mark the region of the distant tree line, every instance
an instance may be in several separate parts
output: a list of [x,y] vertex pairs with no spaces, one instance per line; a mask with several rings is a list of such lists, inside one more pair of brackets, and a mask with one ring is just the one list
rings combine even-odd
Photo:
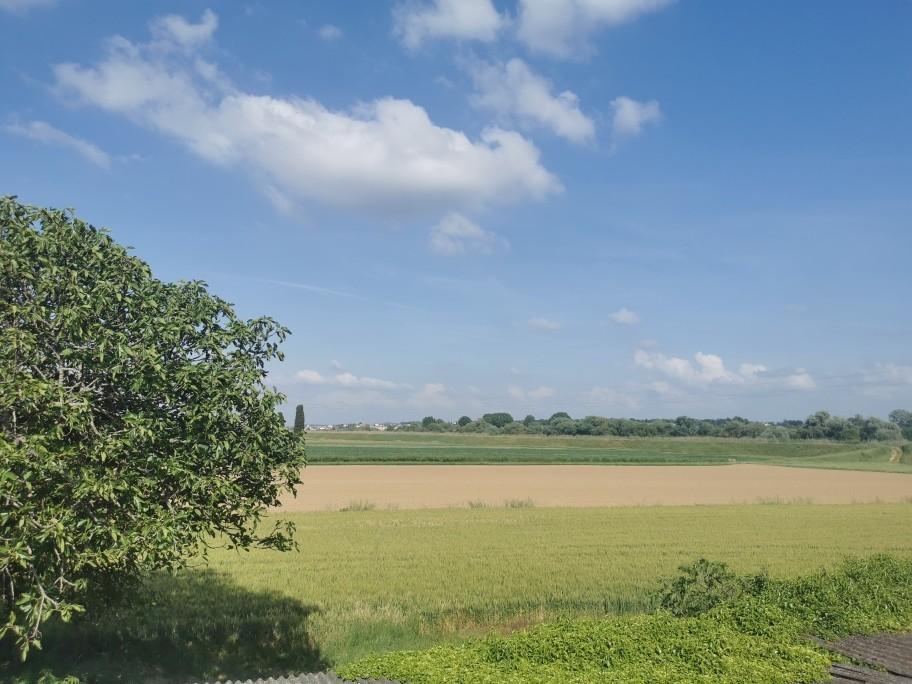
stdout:
[[819,439],[847,442],[895,441],[912,438],[912,411],[896,410],[890,413],[888,420],[858,415],[847,418],[832,415],[825,411],[816,412],[804,420],[784,420],[776,423],[752,421],[739,416],[716,419],[699,419],[683,416],[673,419],[633,419],[592,416],[575,419],[565,412],[558,412],[545,419],[529,415],[519,421],[507,412],[487,413],[476,419],[464,415],[454,422],[430,416],[416,422],[403,424],[399,429],[410,431],[476,433],[491,434],[592,435],[646,437],[709,437],[752,438],[776,441]]

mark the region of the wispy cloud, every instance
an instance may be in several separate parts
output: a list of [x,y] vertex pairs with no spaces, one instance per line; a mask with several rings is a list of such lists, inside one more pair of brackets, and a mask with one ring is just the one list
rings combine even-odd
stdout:
[[336,26],[329,24],[325,24],[318,29],[318,36],[323,40],[329,42],[340,39],[343,35],[342,29]]
[[534,317],[528,320],[528,324],[529,328],[539,331],[552,332],[559,330],[561,327],[561,323],[542,317]]
[[492,232],[484,230],[471,220],[456,212],[446,215],[431,231],[430,247],[432,251],[438,254],[451,256],[472,253],[488,254],[509,249],[509,243],[503,238]]
[[0,0],[0,10],[15,13],[21,14],[33,9],[37,9],[50,7],[56,4],[57,0]]
[[490,0],[432,0],[428,2],[407,2],[396,5],[393,12],[394,31],[404,46],[411,50],[415,50],[428,40],[442,38],[491,42],[496,38],[498,33],[507,23],[506,18],[500,15]]
[[556,390],[552,387],[544,385],[529,389],[516,385],[508,387],[507,393],[511,398],[522,401],[537,401],[550,398],[556,395]]
[[620,96],[611,101],[613,111],[612,128],[613,135],[616,141],[634,137],[640,134],[646,125],[660,121],[662,117],[662,113],[659,103],[654,100],[646,102],[641,102],[625,96]]
[[638,323],[640,319],[639,315],[635,312],[624,307],[611,314],[611,320],[617,324],[626,325],[632,325]]
[[328,385],[349,388],[360,388],[385,390],[406,389],[411,387],[407,384],[365,376],[357,376],[347,371],[332,375],[326,375],[311,369],[303,369],[295,372],[294,381],[314,385]]
[[103,168],[109,168],[111,164],[111,157],[103,150],[96,145],[86,140],[71,135],[43,121],[34,120],[23,124],[13,123],[4,126],[4,130],[11,134],[40,142],[44,144],[60,146],[73,150],[92,163]]

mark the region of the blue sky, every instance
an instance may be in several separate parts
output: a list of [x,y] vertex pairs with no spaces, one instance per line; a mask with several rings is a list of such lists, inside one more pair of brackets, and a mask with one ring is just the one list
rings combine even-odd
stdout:
[[412,2],[108,2],[81,0],[0,0],[0,191],[40,205],[68,206],[134,248],[163,280],[201,278],[247,316],[270,314],[292,329],[285,362],[272,368],[272,381],[315,422],[473,416],[492,409],[544,415],[563,409],[574,415],[802,417],[815,410],[882,415],[912,404],[912,126],[912,4],[906,0],[737,3],[705,0],[416,0]]

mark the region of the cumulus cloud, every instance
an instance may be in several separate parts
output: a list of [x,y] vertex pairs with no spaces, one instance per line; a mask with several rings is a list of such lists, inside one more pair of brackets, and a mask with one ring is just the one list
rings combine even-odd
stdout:
[[644,368],[657,370],[676,379],[687,383],[704,384],[715,382],[737,382],[743,379],[739,376],[727,370],[720,356],[698,352],[694,356],[696,364],[687,359],[676,357],[670,357],[657,352],[649,352],[641,349],[635,351],[634,360],[636,365]]
[[343,34],[342,28],[329,24],[321,26],[317,32],[318,36],[323,40],[329,42],[337,40],[341,38]]
[[[286,207],[294,200],[310,200],[387,217],[416,216],[546,196],[561,190],[560,182],[540,164],[538,148],[520,134],[495,127],[486,128],[476,140],[462,132],[436,125],[423,108],[408,100],[388,97],[357,105],[349,110],[332,110],[312,99],[256,95],[238,89],[214,66],[187,51],[212,31],[217,20],[206,15],[196,24],[156,20],[152,25],[160,40],[141,45],[119,37],[108,40],[106,56],[93,66],[65,63],[53,66],[58,92],[124,117],[183,143],[191,152],[216,165],[246,169],[275,201]],[[171,35],[169,48],[160,39]]]
[[742,363],[739,367],[739,374],[745,378],[752,380],[757,378],[759,374],[765,373],[769,370],[765,365],[753,363]]
[[45,144],[61,146],[73,150],[95,165],[105,168],[109,168],[111,164],[111,158],[107,153],[93,143],[71,135],[42,121],[35,120],[23,124],[15,123],[4,126],[4,130],[8,133],[40,142]]
[[24,13],[32,9],[37,9],[49,7],[56,4],[56,0],[0,0],[0,10],[15,13]]
[[529,400],[536,401],[552,397],[556,395],[556,390],[551,387],[542,385],[528,390],[516,385],[508,387],[507,393],[512,398],[521,401],[525,401]]
[[640,134],[644,126],[650,123],[658,122],[662,116],[660,107],[658,102],[654,100],[647,102],[640,102],[625,96],[614,98],[611,103],[614,112],[612,120],[612,129],[615,139],[621,139],[634,137]]
[[798,369],[796,372],[786,375],[784,381],[787,386],[795,389],[807,391],[812,390],[816,388],[816,383],[812,376],[806,371],[802,369]]
[[577,144],[589,142],[595,138],[595,126],[592,120],[580,111],[578,95],[568,90],[555,95],[552,91],[552,85],[548,80],[532,71],[523,60],[514,58],[505,63],[478,63],[473,66],[471,73],[477,93],[470,99],[475,106],[493,111],[505,118],[515,118],[524,124],[541,126],[549,129],[555,134]]
[[539,331],[552,332],[559,330],[561,327],[561,323],[542,317],[533,317],[528,321],[528,325],[531,329]]
[[294,377],[296,381],[314,385],[326,385],[349,388],[383,389],[388,390],[408,388],[408,385],[387,380],[363,376],[357,376],[348,372],[343,372],[332,375],[324,375],[315,370],[305,369],[298,371]]
[[632,325],[638,323],[640,319],[639,315],[635,312],[624,307],[611,314],[612,321],[618,324],[625,325]]
[[211,40],[218,26],[218,18],[212,10],[206,9],[198,23],[194,23],[179,15],[168,15],[156,18],[150,23],[150,31],[154,39],[164,43],[168,43],[185,48],[193,48]]
[[431,231],[430,247],[433,252],[443,255],[462,255],[470,253],[491,254],[497,251],[509,249],[509,243],[503,238],[490,231],[486,231],[461,214],[454,212],[444,217]]
[[394,31],[404,46],[414,51],[429,39],[442,38],[488,42],[494,41],[499,31],[506,23],[506,19],[498,13],[491,0],[434,0],[430,2],[408,2],[397,5],[393,10]]
[[584,56],[592,51],[590,39],[593,33],[602,28],[615,26],[631,21],[641,15],[658,10],[670,4],[671,0],[520,0],[519,4],[517,36],[532,51],[560,58]]
[[[682,357],[667,356],[661,353],[639,349],[634,352],[634,364],[639,367],[657,371],[685,385],[703,387],[715,384],[740,385],[745,387],[772,388],[776,387],[795,390],[808,391],[816,388],[816,384],[811,374],[803,369],[782,373],[772,373],[765,365],[757,363],[742,363],[736,372],[727,369],[721,356],[699,352],[694,355],[694,362]],[[675,390],[674,386],[666,385],[661,388],[653,387],[661,394],[669,394]]]

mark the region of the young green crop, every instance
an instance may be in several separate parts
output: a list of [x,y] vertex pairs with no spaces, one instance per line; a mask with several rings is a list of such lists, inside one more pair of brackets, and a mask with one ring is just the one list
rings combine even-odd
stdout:
[[894,458],[896,446],[880,444],[852,444],[820,441],[768,442],[760,440],[712,438],[630,438],[618,437],[507,435],[365,432],[315,432],[308,435],[308,458],[312,464],[485,463],[520,464],[585,463],[632,465],[714,465],[730,463],[758,463],[812,467],[912,473],[912,461]]
[[[420,652],[402,652],[370,656],[340,668],[340,673],[348,678],[381,677],[417,684],[446,684],[456,682],[504,682],[508,684],[553,684],[603,682],[609,684],[663,682],[700,682],[704,684],[732,684],[749,681],[759,684],[804,684],[823,680],[833,657],[812,647],[807,634],[835,638],[850,634],[912,629],[912,559],[878,556],[868,559],[849,559],[833,570],[787,580],[771,580],[764,576],[743,580],[743,592],[694,617],[676,617],[667,612],[597,620],[563,620],[507,636],[493,635],[461,645],[439,647]],[[681,579],[693,583],[699,574],[691,572]]]
[[725,561],[738,574],[768,570],[771,578],[785,578],[835,564],[847,554],[866,555],[882,551],[912,558],[912,504],[832,505],[766,505],[569,509],[492,507],[406,511],[371,510],[293,515],[299,553],[213,551],[208,569],[152,577],[127,605],[106,610],[95,622],[51,628],[31,670],[95,674],[99,681],[124,681],[117,672],[145,673],[197,682],[216,676],[245,679],[337,666],[372,653],[456,643],[494,631],[502,633],[560,619],[600,618],[655,608],[654,591],[661,578],[672,576],[679,565],[704,557]]

